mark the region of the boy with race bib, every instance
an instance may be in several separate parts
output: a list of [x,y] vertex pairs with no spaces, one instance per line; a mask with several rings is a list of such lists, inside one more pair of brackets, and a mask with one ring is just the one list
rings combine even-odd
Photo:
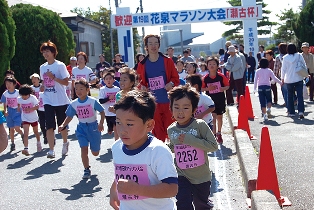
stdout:
[[155,123],[153,119],[156,105],[153,97],[150,93],[133,90],[129,92],[114,105],[117,118],[117,129],[120,139],[113,144],[112,149],[113,160],[115,171],[115,178],[110,191],[110,205],[115,209],[120,209],[129,210],[133,209],[140,210],[172,210],[176,209],[175,203],[173,198],[177,193],[177,174],[173,162],[173,158],[169,149],[163,142],[148,134],[153,128]]
[[207,210],[213,208],[213,203],[209,200],[211,181],[211,172],[209,168],[209,163],[207,153],[216,151],[218,147],[215,137],[205,121],[201,119],[195,119],[193,116],[196,112],[200,96],[197,90],[189,85],[179,86],[174,88],[168,93],[170,101],[170,106],[172,114],[176,121],[168,127],[168,135],[170,139],[169,147],[175,152],[175,162],[178,174],[178,183],[179,189],[176,197],[178,210],[195,210]]
[[[63,123],[59,127],[58,132],[62,131],[69,123],[76,114],[79,121],[76,131],[76,135],[81,148],[81,156],[84,168],[84,172],[83,179],[89,179],[91,174],[89,163],[88,152],[88,145],[90,145],[91,152],[95,156],[99,155],[101,140],[101,131],[103,131],[104,116],[104,109],[98,101],[94,98],[87,95],[90,90],[88,82],[83,78],[75,82],[75,90],[78,98],[71,102],[66,111],[67,116]],[[97,122],[97,115],[96,111],[100,112],[101,118],[99,124]]]

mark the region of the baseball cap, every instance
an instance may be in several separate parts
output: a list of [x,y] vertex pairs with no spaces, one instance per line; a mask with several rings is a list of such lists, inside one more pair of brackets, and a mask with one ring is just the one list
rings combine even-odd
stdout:
[[230,47],[228,46],[232,45],[231,41],[227,41],[225,44],[225,46]]
[[235,46],[232,45],[228,47],[228,53],[231,52],[236,52],[237,51],[235,47]]
[[31,77],[39,78],[40,80],[40,78],[39,74],[35,73],[31,75],[30,78],[31,79],[33,78]]
[[70,61],[75,60],[73,61],[77,61],[77,58],[76,57],[72,57],[71,56]]
[[303,44],[302,42],[302,47],[300,48],[307,47],[309,48],[309,43],[305,42]]

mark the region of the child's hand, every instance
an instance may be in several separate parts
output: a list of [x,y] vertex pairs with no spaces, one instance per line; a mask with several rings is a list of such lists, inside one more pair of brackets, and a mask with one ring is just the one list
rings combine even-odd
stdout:
[[8,112],[6,112],[8,111],[4,112],[4,116],[7,117],[8,116]]
[[21,108],[19,107],[17,107],[17,112],[21,112]]
[[139,184],[135,182],[132,180],[123,179],[119,179],[117,185],[117,189],[119,193],[127,194],[130,195],[134,195],[138,194],[137,191]]
[[111,105],[108,109],[109,112],[115,113],[114,107],[112,106]]
[[120,202],[118,198],[118,194],[116,190],[114,191],[115,190],[110,190],[110,206],[111,206],[114,208],[112,209],[119,210]]
[[44,92],[45,88],[44,84],[43,86],[42,84],[40,87],[40,92]]
[[178,138],[179,142],[179,143],[183,144],[185,136],[185,134],[180,134]]
[[64,128],[63,124],[62,126],[61,124],[58,128],[58,132],[60,133]]
[[98,127],[98,129],[101,133],[104,129],[103,124],[99,124]]

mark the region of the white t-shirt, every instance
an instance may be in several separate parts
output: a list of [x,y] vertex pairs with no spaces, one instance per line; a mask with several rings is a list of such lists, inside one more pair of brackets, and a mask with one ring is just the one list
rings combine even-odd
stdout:
[[[208,109],[210,107],[211,107],[215,106],[214,102],[211,98],[211,97],[203,93],[200,93],[200,99],[198,105],[197,112],[196,110],[195,116],[199,113],[201,113]],[[212,121],[212,114],[210,113],[206,115],[202,118],[206,123],[208,123]]]
[[179,78],[183,79],[184,81],[187,75],[186,71],[183,69],[184,70],[180,73],[181,72],[178,72]]
[[34,94],[38,100],[39,99],[40,85],[37,87],[36,87],[33,85],[31,86],[34,92],[33,96]]
[[77,80],[81,78],[85,78],[87,82],[89,82],[95,79],[96,79],[96,77],[94,73],[91,68],[90,68],[86,66],[82,69],[77,68],[79,67],[74,67],[72,70],[72,79],[73,81]]
[[203,71],[199,71],[199,74],[203,77],[209,73],[208,69],[207,71],[206,69],[203,73]]
[[5,104],[10,108],[16,109],[18,107],[18,103],[17,101],[19,96],[19,92],[16,88],[15,91],[11,93],[7,90],[4,92],[1,98],[1,102],[3,103],[7,103]]
[[70,103],[70,102],[66,94],[65,86],[55,81],[50,79],[46,76],[46,72],[50,71],[51,72],[53,73],[56,78],[62,79],[69,78],[69,74],[66,68],[65,64],[57,60],[52,64],[50,66],[47,61],[46,63],[45,63],[40,66],[40,73],[41,79],[42,79],[44,84],[43,84],[45,88],[43,98],[43,102],[44,104],[48,104],[52,106],[60,106],[65,105]]
[[71,102],[66,111],[66,115],[73,118],[76,114],[80,123],[91,123],[96,121],[97,119],[97,115],[96,110],[100,112],[104,111],[104,109],[98,101],[98,100],[93,97],[87,96],[86,100],[82,101],[78,98]]
[[72,83],[71,81],[68,81],[68,85],[66,87],[66,93],[70,101],[71,101],[71,97]]
[[[103,99],[107,98],[111,95],[115,95],[114,96],[120,91],[120,88],[115,86],[111,87],[113,88],[109,88],[106,86],[104,86],[100,88],[99,93],[99,99]],[[109,107],[114,105],[115,103],[115,97],[111,100],[110,100],[103,104],[101,105],[104,107],[105,111],[105,116],[116,116],[116,114],[109,111],[108,109]]]
[[[153,137],[149,137],[147,141],[139,148],[135,150],[128,150],[120,139],[115,142],[112,146],[112,150],[113,162],[115,166],[115,178],[120,175],[117,164],[121,164],[123,169],[125,165],[132,165],[135,167],[138,165],[143,165],[147,168],[149,183],[151,185],[156,185],[162,183],[162,181],[168,183],[175,183],[173,182],[178,176],[175,167],[173,158],[170,149],[161,141]],[[175,202],[173,198],[162,198],[158,199],[154,198],[147,198],[140,200],[120,200],[120,210],[148,210],[175,210],[176,208]],[[171,179],[173,181],[166,181]]]
[[39,102],[39,106],[38,110],[40,111],[44,111],[44,107],[43,100],[44,93],[43,92],[39,92],[39,99],[38,97]]
[[35,96],[31,94],[29,98],[25,100],[20,97],[18,97],[18,104],[20,104],[21,112],[21,117],[22,121],[31,123],[39,121],[38,120],[38,115],[36,110],[34,110],[27,112],[24,110],[27,108],[32,108],[39,104],[39,102]]

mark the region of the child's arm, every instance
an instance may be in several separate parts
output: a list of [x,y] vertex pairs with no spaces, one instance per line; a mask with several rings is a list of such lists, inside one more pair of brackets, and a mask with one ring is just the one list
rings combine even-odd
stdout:
[[18,104],[17,111],[17,112],[21,112],[21,108],[20,104]]
[[272,70],[271,71],[271,78],[277,82],[278,83],[282,85],[282,81],[281,81],[277,78]]
[[206,115],[213,112],[215,110],[215,106],[213,104],[212,106],[208,106],[208,110],[207,108],[204,112],[200,113],[196,116],[195,117],[195,118],[200,119],[201,119]]
[[180,143],[182,143],[190,145],[201,149],[208,152],[213,152],[217,150],[218,148],[217,142],[212,132],[208,126],[205,121],[201,121],[203,122],[198,122],[199,127],[200,135],[202,138],[198,138],[193,135],[188,133],[184,134],[180,134],[178,138]]
[[105,116],[105,114],[103,110],[102,112],[100,112],[101,117],[100,121],[98,125],[98,129],[100,132],[104,130],[104,125],[103,127]]
[[8,116],[7,108],[7,105],[4,101],[3,105],[5,118],[6,117]]
[[117,184],[117,188],[118,192],[125,194],[135,195],[144,196],[152,198],[166,198],[173,197],[177,194],[178,190],[178,185],[173,183],[167,184],[169,183],[162,183],[155,185],[148,185],[150,186],[145,185],[141,185],[137,183],[132,180],[120,179]]
[[105,91],[102,89],[100,89],[99,94],[99,101],[102,105],[103,104],[109,101],[110,100],[109,97],[105,97]]
[[111,206],[116,210],[118,210],[120,205],[120,202],[118,198],[117,185],[116,181],[114,180],[110,189],[110,206]]
[[67,116],[63,123],[58,127],[58,132],[61,132],[70,122],[73,118],[68,116]]

